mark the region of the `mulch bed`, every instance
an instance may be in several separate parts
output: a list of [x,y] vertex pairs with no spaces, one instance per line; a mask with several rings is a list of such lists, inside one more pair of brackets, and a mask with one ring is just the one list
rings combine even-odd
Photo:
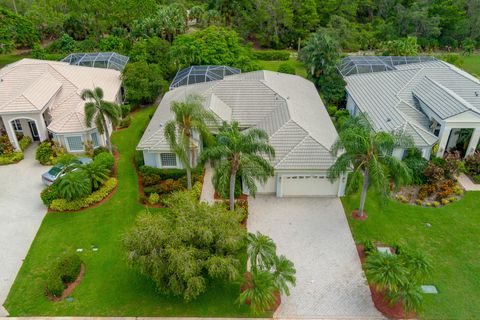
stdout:
[[[248,195],[242,193],[241,195],[235,198],[235,200],[248,200]],[[214,194],[214,200],[227,200],[229,199],[224,199],[221,197],[220,196],[216,191]]]
[[363,214],[361,217],[360,214],[359,210],[355,210],[353,211],[352,212],[352,218],[356,220],[365,220],[369,217],[368,216],[365,210],[364,209]]
[[85,272],[85,266],[82,262],[80,272],[78,276],[74,282],[68,283],[66,284],[67,286],[60,297],[55,297],[48,295],[47,296],[50,300],[55,301],[59,301],[63,300],[69,296],[70,296],[73,291],[80,283],[84,276]]
[[[411,319],[416,317],[416,312],[410,312],[406,317],[403,308],[403,304],[400,302],[392,306],[389,303],[385,293],[383,290],[377,290],[376,286],[369,285],[373,302],[378,311],[388,318],[393,319]],[[360,244],[355,245],[362,265],[365,263],[366,255],[364,251],[364,246]],[[375,243],[375,247],[389,247],[381,243]],[[395,253],[394,249],[390,247],[391,252]]]
[[[273,305],[269,307],[266,311],[269,311],[274,312],[277,310],[281,303],[281,294],[277,291],[276,290],[273,294],[275,298],[275,301]],[[250,280],[251,280],[251,272],[246,271],[244,275],[245,281],[245,283],[241,285],[240,290],[242,292],[253,287]],[[246,305],[250,306],[251,302],[247,299],[245,303]]]

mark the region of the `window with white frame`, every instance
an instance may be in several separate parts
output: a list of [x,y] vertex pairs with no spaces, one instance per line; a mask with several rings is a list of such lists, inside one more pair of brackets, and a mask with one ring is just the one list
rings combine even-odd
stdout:
[[98,147],[99,145],[99,141],[97,132],[93,132],[92,134],[91,132],[91,137],[92,143],[94,147]]
[[161,159],[161,163],[163,167],[176,167],[177,165],[176,155],[173,153],[161,153],[160,155]]
[[84,149],[82,138],[81,136],[68,136],[70,137],[66,137],[67,142],[69,151],[83,151]]
[[21,123],[19,119],[15,120],[14,121],[13,119],[12,124],[14,131],[22,131],[22,128]]

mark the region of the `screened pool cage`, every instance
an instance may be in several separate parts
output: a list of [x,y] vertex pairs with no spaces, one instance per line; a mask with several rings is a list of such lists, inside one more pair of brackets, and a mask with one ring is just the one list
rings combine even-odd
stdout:
[[395,66],[423,62],[436,61],[436,58],[427,56],[349,56],[342,59],[338,68],[338,69],[342,76],[348,76],[353,74],[357,74],[379,72],[392,70],[396,70]]
[[211,65],[207,66],[191,66],[187,68],[182,69],[178,71],[170,86],[170,90],[174,89],[178,87],[191,84],[207,82],[211,81],[222,80],[226,76],[236,74],[240,74],[241,70],[236,68],[225,66],[214,66]]
[[102,68],[112,69],[122,71],[128,62],[129,58],[126,56],[121,55],[114,52],[99,52],[95,53],[73,53],[69,55],[60,61],[66,62],[72,65],[84,66]]

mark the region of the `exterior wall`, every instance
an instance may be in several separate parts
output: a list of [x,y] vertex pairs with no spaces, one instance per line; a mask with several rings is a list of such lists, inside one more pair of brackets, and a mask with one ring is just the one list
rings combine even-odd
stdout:
[[87,132],[70,133],[66,134],[53,134],[53,140],[55,141],[65,148],[65,150],[69,152],[70,153],[83,153],[85,150],[78,151],[70,150],[69,146],[67,142],[67,137],[74,136],[80,136],[82,140],[83,145],[84,144],[88,141],[92,141],[91,134],[95,132],[97,132],[99,143],[99,147],[102,146],[104,147],[106,145],[105,142],[104,135],[100,135],[97,131],[98,130],[94,129]]
[[257,189],[257,193],[260,194],[275,194],[277,189],[277,174],[273,175],[275,176],[269,178],[265,184],[261,184],[260,182],[256,183]]
[[168,167],[163,166],[161,162],[161,158],[160,154],[163,153],[173,153],[173,152],[169,150],[161,151],[156,151],[152,152],[144,150],[143,149],[144,163],[147,167],[148,166],[159,168],[170,169],[182,169],[183,167],[178,157],[176,157],[176,160],[177,166],[174,167],[170,166],[166,166]]
[[355,116],[359,113],[359,109],[358,107],[351,96],[350,96],[347,91],[347,98],[346,109],[349,111],[350,115]]
[[405,149],[401,148],[397,148],[393,150],[392,156],[400,160],[402,159],[405,151]]
[[[277,196],[281,197],[294,196],[338,196],[340,185],[340,180],[337,180],[332,183],[327,178],[326,172],[310,172],[306,173],[283,173],[279,175],[279,184],[280,190],[277,189]],[[315,176],[313,178],[308,176]]]
[[1,116],[8,136],[10,140],[14,146],[16,150],[20,150],[20,149],[11,121],[17,119],[21,120],[22,132],[26,135],[31,136],[30,131],[28,124],[28,120],[35,122],[36,127],[39,135],[39,140],[42,141],[48,139],[48,133],[44,119],[42,113],[37,113],[11,114],[5,114]]

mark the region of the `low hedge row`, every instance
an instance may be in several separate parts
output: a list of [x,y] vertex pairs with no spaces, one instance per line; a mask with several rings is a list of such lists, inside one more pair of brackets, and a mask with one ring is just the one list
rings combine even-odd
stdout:
[[6,165],[14,163],[20,161],[24,158],[24,156],[23,152],[19,151],[15,151],[17,152],[12,152],[14,153],[0,155],[0,165]]
[[63,199],[56,199],[52,201],[50,205],[50,209],[57,211],[74,211],[82,209],[90,206],[101,201],[109,195],[111,191],[115,189],[118,184],[118,180],[115,178],[109,178],[100,189],[87,196],[86,197],[70,201]]
[[77,254],[67,254],[59,259],[54,265],[48,278],[46,287],[48,294],[54,297],[60,297],[63,293],[66,284],[69,283],[74,282],[80,273],[81,267],[82,262],[80,258]]
[[[144,181],[144,186],[152,185],[164,180],[172,179],[174,180],[178,180],[186,175],[186,171],[183,169],[164,169],[147,166],[140,166],[139,171],[141,176]],[[203,167],[200,166],[192,170],[192,175],[203,175]],[[145,183],[145,180],[152,180],[151,182]]]
[[28,136],[24,136],[19,140],[19,144],[22,151],[25,151],[28,146],[29,146],[32,141],[32,138]]
[[259,60],[272,61],[279,61],[277,60],[284,61],[289,60],[290,56],[290,52],[285,50],[255,50],[254,52],[253,50],[254,57]]

